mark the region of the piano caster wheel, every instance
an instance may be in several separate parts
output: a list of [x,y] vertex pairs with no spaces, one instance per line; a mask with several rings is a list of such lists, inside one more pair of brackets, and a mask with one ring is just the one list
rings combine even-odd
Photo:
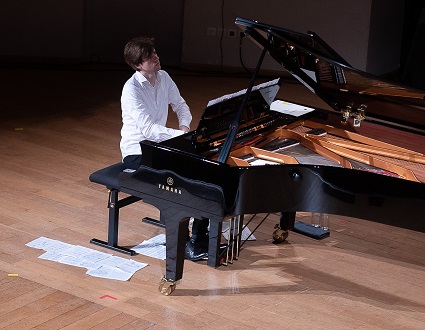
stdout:
[[169,295],[175,290],[176,286],[176,282],[168,281],[164,276],[161,280],[159,286],[159,292],[164,295],[167,296]]
[[273,233],[273,243],[278,244],[283,242],[284,241],[285,241],[289,234],[289,231],[287,230],[282,230],[278,224],[276,224],[274,228],[275,228],[274,232]]

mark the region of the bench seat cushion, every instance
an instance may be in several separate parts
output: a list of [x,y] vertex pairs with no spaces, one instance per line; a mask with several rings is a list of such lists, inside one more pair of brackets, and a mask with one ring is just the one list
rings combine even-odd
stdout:
[[107,167],[94,172],[89,177],[89,181],[104,185],[109,189],[114,189],[119,190],[119,174],[126,169],[126,166],[121,162],[114,164]]

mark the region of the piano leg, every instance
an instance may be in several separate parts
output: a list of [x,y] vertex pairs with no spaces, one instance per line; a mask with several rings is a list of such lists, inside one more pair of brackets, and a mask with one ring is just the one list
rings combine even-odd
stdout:
[[273,233],[274,244],[275,243],[282,243],[287,238],[289,234],[289,230],[293,229],[295,222],[296,212],[281,212],[280,215],[280,223],[275,225],[275,229]]
[[218,267],[220,264],[220,247],[222,231],[222,225],[223,217],[210,217],[210,228],[209,235],[208,258],[208,266],[214,267]]
[[281,212],[280,215],[280,228],[283,230],[288,231],[292,229],[293,229],[295,223],[296,213],[297,212]]
[[176,282],[182,278],[184,265],[186,243],[189,232],[188,228],[190,217],[187,217],[186,212],[184,215],[180,212],[174,209],[162,209],[161,212],[166,220],[165,224],[166,236],[166,274],[161,280],[159,287],[159,290],[162,294],[167,295],[171,294],[174,290],[176,286]]

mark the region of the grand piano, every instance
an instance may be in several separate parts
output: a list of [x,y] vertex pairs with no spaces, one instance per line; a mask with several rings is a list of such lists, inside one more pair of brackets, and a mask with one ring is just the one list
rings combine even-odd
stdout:
[[[243,18],[237,18],[236,23],[262,50],[256,69],[246,90],[209,102],[196,130],[161,143],[140,141],[143,155],[142,165],[136,172],[120,174],[120,189],[158,208],[166,231],[166,273],[160,282],[160,292],[167,295],[174,291],[177,281],[182,278],[189,218],[209,218],[210,226],[208,266],[215,267],[220,264],[219,257],[222,223],[225,218],[246,214],[267,213],[281,213],[280,227],[284,233],[293,228],[296,212],[316,212],[354,217],[418,231],[425,232],[425,109],[424,92],[396,84],[353,68],[314,32],[301,33]],[[255,85],[264,57],[268,52],[284,69],[329,105],[327,109],[304,107],[302,99],[295,106],[307,111],[293,111],[293,104],[275,98],[280,85],[279,79]]]

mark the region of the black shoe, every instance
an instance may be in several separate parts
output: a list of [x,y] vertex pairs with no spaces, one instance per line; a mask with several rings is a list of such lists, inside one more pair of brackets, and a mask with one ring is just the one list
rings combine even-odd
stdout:
[[187,260],[195,261],[204,260],[208,258],[208,245],[203,242],[199,243],[191,241],[193,240],[188,240],[186,244],[185,252],[185,256]]
[[205,218],[197,219],[195,218],[193,221],[192,230],[192,234],[186,244],[185,255],[188,260],[196,261],[206,259],[208,258],[208,248],[209,238],[208,231],[209,219]]

